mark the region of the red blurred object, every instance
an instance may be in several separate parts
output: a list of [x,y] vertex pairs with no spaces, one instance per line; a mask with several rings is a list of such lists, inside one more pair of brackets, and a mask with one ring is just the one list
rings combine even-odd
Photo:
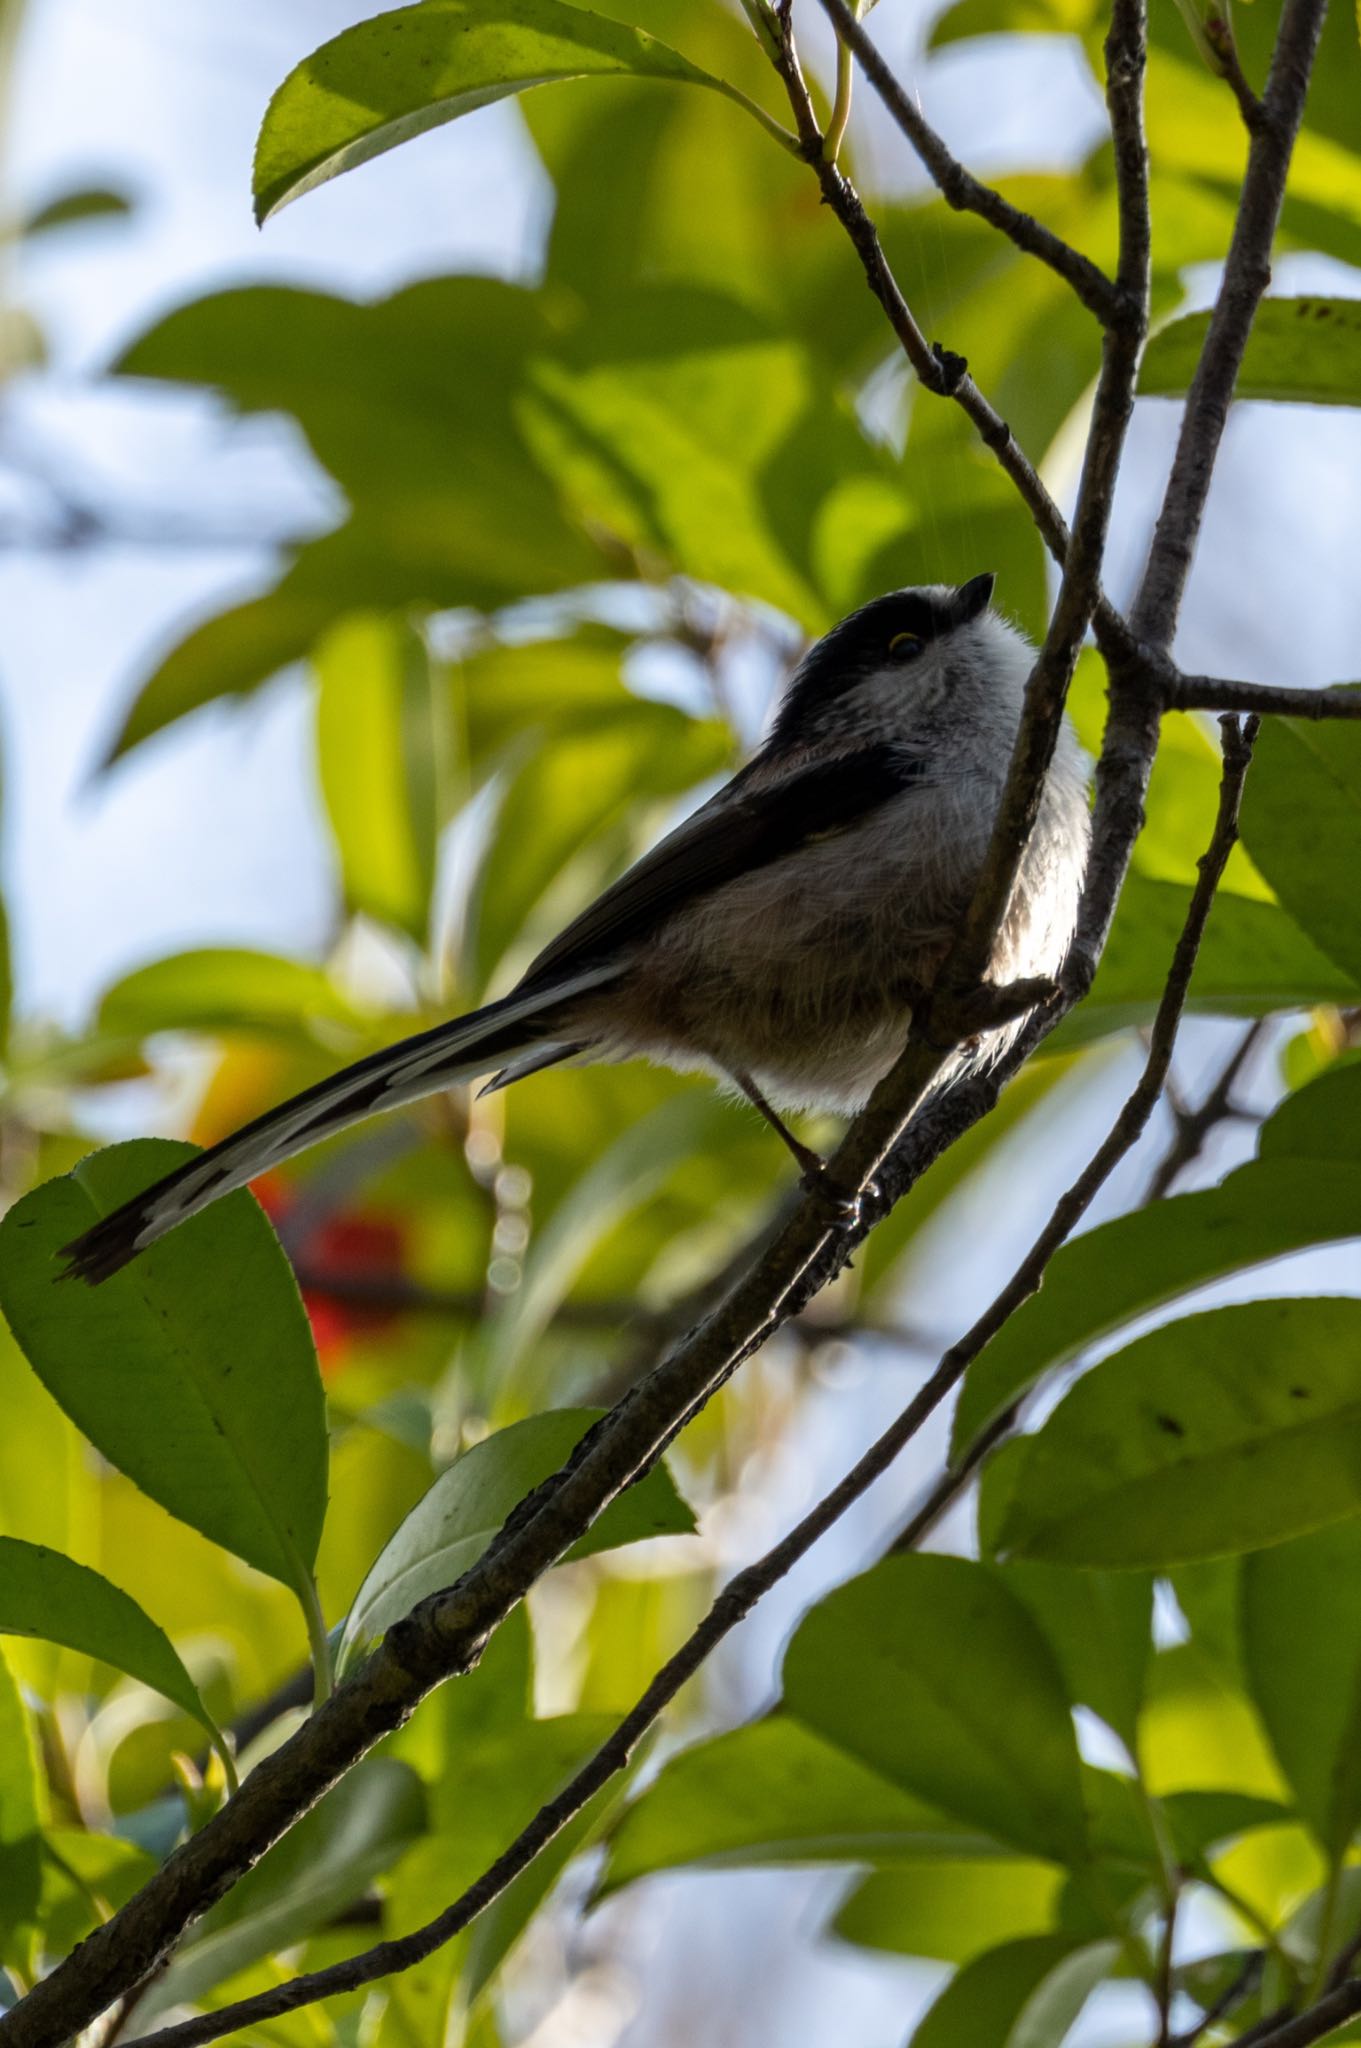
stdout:
[[[392,1218],[360,1209],[335,1214],[307,1228],[290,1227],[290,1217],[298,1205],[290,1190],[274,1175],[266,1175],[251,1184],[252,1191],[278,1229],[290,1260],[303,1279],[302,1296],[311,1324],[323,1372],[337,1369],[355,1336],[379,1334],[399,1319],[400,1307],[362,1299],[363,1285],[401,1281],[403,1274],[404,1231]],[[347,1298],[345,1287],[354,1285],[361,1298]],[[323,1283],[332,1278],[338,1284],[334,1292]]]

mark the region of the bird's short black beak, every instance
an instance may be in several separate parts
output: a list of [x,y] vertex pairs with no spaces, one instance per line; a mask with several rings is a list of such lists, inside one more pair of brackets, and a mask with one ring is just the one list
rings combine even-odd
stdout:
[[952,605],[953,623],[958,626],[968,623],[975,619],[986,609],[992,598],[996,579],[995,572],[983,572],[958,588]]

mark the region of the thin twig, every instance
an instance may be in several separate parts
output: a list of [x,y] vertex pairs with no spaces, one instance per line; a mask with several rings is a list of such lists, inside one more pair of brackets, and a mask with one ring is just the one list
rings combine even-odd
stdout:
[[1199,361],[1188,394],[1172,469],[1131,620],[1136,638],[1162,648],[1170,647],[1238,372],[1257,311],[1271,277],[1271,252],[1327,0],[1285,0],[1258,123],[1250,141],[1246,172],[1225,269]]
[[1318,689],[1305,689],[1174,673],[1169,684],[1169,707],[1186,711],[1223,711],[1264,714],[1279,714],[1313,721],[1329,719],[1361,719],[1361,690],[1353,686]]
[[1131,308],[1117,285],[1088,257],[969,172],[957,159],[902,86],[846,0],[820,0],[837,33],[840,47],[848,48],[952,209],[974,213],[999,231],[1020,250],[1037,258],[1062,278],[1103,325],[1118,324]]
[[1168,2048],[1195,2048],[1206,2032],[1220,2021],[1229,2017],[1240,2004],[1256,1990],[1265,1966],[1264,1951],[1254,1950],[1245,1957],[1242,1967],[1232,1981],[1212,2004],[1204,2010],[1195,2025],[1174,2038]]
[[1242,2037],[1244,2046],[1251,2041],[1255,2048],[1309,2048],[1311,2044],[1324,2038],[1361,2012],[1361,1979],[1353,1978],[1324,1996],[1305,2012],[1272,2025],[1267,2031],[1254,2030],[1252,2034]]
[[[1245,1030],[1199,1109],[1192,1110],[1172,1101],[1175,1124],[1174,1139],[1153,1173],[1143,1202],[1150,1203],[1161,1199],[1188,1165],[1200,1156],[1212,1131],[1223,1123],[1244,1114],[1233,1102],[1233,1091],[1246,1064],[1266,1029],[1266,1019],[1258,1019]],[[1167,1095],[1172,1102],[1170,1082]]]
[[942,1358],[933,1375],[850,1471],[780,1542],[733,1578],[690,1637],[659,1671],[633,1708],[568,1785],[544,1807],[481,1878],[424,1928],[377,1945],[365,1953],[160,2032],[128,2048],[194,2048],[235,2029],[263,2023],[321,1998],[348,1992],[421,1962],[470,1923],[626,1763],[641,1737],[718,1644],[891,1465],[991,1338],[1041,1283],[1045,1268],[1119,1158],[1137,1140],[1166,1074],[1189,983],[1218,882],[1237,834],[1238,809],[1255,733],[1225,720],[1225,757],[1217,817],[1157,1014],[1144,1076],[1088,1168],[1061,1202],[1022,1263],[983,1316]]

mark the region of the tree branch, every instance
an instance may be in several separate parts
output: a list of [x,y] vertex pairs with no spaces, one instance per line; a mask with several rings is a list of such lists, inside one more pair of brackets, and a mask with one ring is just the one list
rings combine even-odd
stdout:
[[984,1315],[945,1355],[921,1389],[846,1475],[781,1541],[734,1577],[680,1649],[661,1668],[630,1712],[563,1790],[547,1803],[487,1871],[440,1915],[406,1936],[389,1939],[353,1957],[128,2044],[128,2048],[192,2048],[238,2029],[258,2025],[326,1997],[357,1989],[423,1961],[463,1929],[528,1866],[554,1836],[626,1765],[639,1740],[717,1645],[895,1461],[987,1343],[1042,1282],[1044,1271],[1118,1160],[1137,1142],[1166,1077],[1189,984],[1217,887],[1237,834],[1238,812],[1256,730],[1225,720],[1224,765],[1216,820],[1157,1013],[1144,1073],[1097,1154],[1058,1205],[1031,1250]]
[[1288,686],[1258,684],[1175,672],[1169,686],[1169,708],[1191,711],[1201,710],[1284,715],[1310,720],[1339,719],[1361,719],[1361,688],[1351,685],[1320,689],[1298,689]]
[[1265,1029],[1265,1019],[1258,1019],[1244,1032],[1199,1109],[1190,1110],[1174,1098],[1169,1080],[1168,1093],[1175,1120],[1174,1139],[1154,1172],[1144,1199],[1145,1204],[1157,1201],[1167,1193],[1184,1168],[1200,1156],[1210,1132],[1224,1121],[1247,1114],[1233,1106],[1232,1091]]
[[1131,621],[1135,637],[1163,649],[1171,644],[1233,391],[1257,309],[1271,279],[1270,256],[1327,0],[1285,0],[1260,114],[1249,145],[1247,168],[1225,269],[1201,356],[1189,391],[1172,470]]
[[1361,2011],[1361,1979],[1350,1979],[1335,1990],[1328,1993],[1304,2013],[1285,2020],[1264,2032],[1253,2031],[1254,2048],[1306,2048],[1333,2032]]
[[1002,233],[1021,251],[1037,258],[1062,278],[1103,325],[1118,325],[1130,308],[1120,288],[1089,258],[969,172],[956,158],[907,93],[845,0],[820,0],[844,48],[850,48],[873,87],[953,210],[972,212]]

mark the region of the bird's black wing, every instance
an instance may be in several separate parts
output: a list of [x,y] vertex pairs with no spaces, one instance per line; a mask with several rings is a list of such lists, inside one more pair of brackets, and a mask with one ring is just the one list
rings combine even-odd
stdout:
[[808,843],[851,826],[926,776],[926,760],[887,743],[856,748],[825,762],[811,764],[771,784],[761,781],[759,757],[601,894],[536,957],[519,986],[526,993],[594,965],[648,936],[671,914],[724,883],[783,858]]

